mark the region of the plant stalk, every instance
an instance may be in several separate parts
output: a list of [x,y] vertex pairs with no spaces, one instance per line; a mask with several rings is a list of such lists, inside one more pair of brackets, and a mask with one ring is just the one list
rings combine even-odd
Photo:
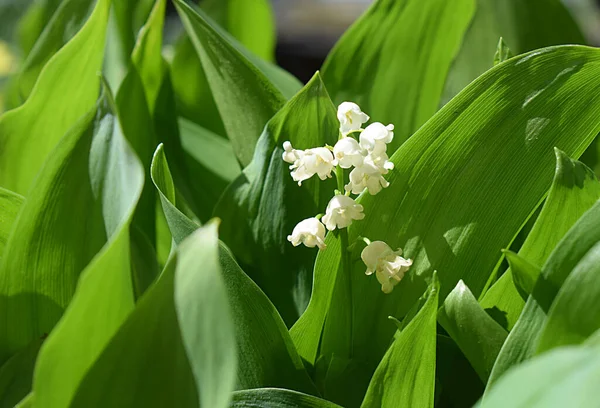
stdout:
[[[347,319],[349,326],[349,334],[346,338],[349,340],[348,349],[349,357],[352,358],[353,354],[353,304],[351,272],[351,268],[348,249],[349,245],[349,241],[347,228],[338,229],[341,242],[341,263],[344,276],[347,283],[346,291],[348,296]],[[344,169],[338,166],[336,169],[336,175],[338,190],[343,194],[344,188]]]

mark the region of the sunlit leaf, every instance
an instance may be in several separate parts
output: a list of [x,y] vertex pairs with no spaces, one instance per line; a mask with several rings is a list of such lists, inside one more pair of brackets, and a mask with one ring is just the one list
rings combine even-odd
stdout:
[[[582,163],[570,158],[563,152],[556,148],[556,166],[554,179],[547,198],[534,226],[519,251],[519,256],[529,263],[540,267],[544,264],[554,247],[571,227],[600,197],[600,184],[593,172]],[[482,306],[500,323],[509,330],[513,327],[521,312],[525,303],[515,285],[512,272],[509,268],[486,293],[481,302]]]
[[288,164],[282,160],[283,141],[289,140],[295,148],[301,149],[334,144],[338,136],[338,125],[335,109],[318,74],[270,120],[257,145],[253,161],[229,187],[215,207],[215,215],[222,218],[221,238],[231,248],[254,281],[262,288],[281,313],[287,324],[291,325],[302,312],[308,303],[312,277],[312,267],[317,250],[293,247],[286,239],[296,224],[304,219],[323,212],[336,187],[333,180],[327,183],[317,179],[306,181],[301,188],[291,178]]
[[0,361],[4,361],[11,355],[31,342],[49,333],[71,299],[80,273],[104,244],[106,236],[100,199],[96,196],[97,186],[90,185],[90,161],[89,154],[93,133],[93,120],[96,113],[94,109],[84,117],[61,140],[44,165],[17,217],[0,263]]
[[438,306],[439,284],[435,275],[427,291],[427,300],[419,312],[402,331],[397,334],[395,339],[378,366],[374,374],[361,407],[379,407],[396,406],[433,407],[435,382],[436,319]]
[[217,225],[212,223],[194,233],[181,243],[174,257],[158,280],[140,300],[135,309],[93,365],[82,382],[73,401],[73,405],[91,407],[126,406],[162,407],[168,405],[183,407],[197,407],[199,403],[203,406],[227,407],[235,383],[236,359],[234,331],[218,259]]
[[[132,281],[129,232],[130,224],[144,185],[143,167],[123,135],[120,125],[107,94],[99,106],[97,118],[92,125],[97,130],[92,143],[90,156],[91,182],[95,193],[102,202],[105,227],[109,237],[107,243],[81,274],[76,291],[62,318],[43,345],[36,365],[34,386],[35,402],[42,406],[69,407],[80,383],[134,307],[134,293]],[[120,196],[120,200],[113,199]]]
[[[238,389],[265,387],[283,387],[313,394],[317,391],[308,376],[286,328],[277,310],[257,285],[246,275],[235,261],[227,247],[221,243],[220,250],[220,260],[228,296],[232,310],[238,348]],[[175,242],[179,243],[198,226],[175,207],[173,184],[162,146],[159,146],[155,154],[152,166],[153,181],[159,191],[164,212]]]
[[[493,369],[488,386],[496,381],[505,372],[510,368],[533,356],[537,347],[544,324],[551,306],[561,287],[570,274],[584,258],[588,252],[600,242],[600,202],[598,202],[583,215],[566,234],[556,247],[542,268],[542,273],[526,303],[522,313],[503,346]],[[582,266],[583,271],[587,270],[586,266]]]
[[586,407],[597,404],[597,385],[600,380],[600,359],[597,348],[587,348],[563,347],[534,359],[521,365],[503,376],[479,404],[480,408],[508,407],[521,408],[539,408]]
[[329,55],[323,67],[323,79],[336,105],[347,100],[355,102],[375,121],[395,124],[395,137],[390,147],[391,153],[437,111],[451,64],[460,47],[461,42],[475,8],[474,0],[462,0],[450,2],[443,0],[377,0],[370,8],[343,36]]
[[486,382],[497,356],[508,333],[483,310],[469,289],[463,282],[459,281],[454,290],[449,294],[440,310],[438,317],[439,322],[454,340],[477,372],[482,381]]
[[[210,0],[199,3],[201,8],[217,23],[226,30],[251,52],[268,61],[273,60],[276,36],[273,13],[270,2],[266,0]],[[178,108],[181,115],[222,136],[226,136],[226,132],[216,106],[200,60],[188,36],[183,36],[176,44],[171,69],[173,76],[173,85],[177,96]]]
[[598,302],[600,295],[600,287],[598,278],[600,270],[600,244],[596,244],[582,259],[568,276],[557,295],[552,305],[540,336],[537,349],[538,353],[563,345],[575,345],[583,342],[600,328],[600,308]]
[[99,0],[92,15],[80,32],[47,63],[41,73],[38,81],[28,100],[21,107],[3,114],[0,119],[0,185],[20,194],[26,194],[33,180],[46,158],[69,128],[83,115],[92,109],[98,96],[100,81],[97,73],[101,71],[105,40],[106,27],[111,0]]
[[[578,157],[600,132],[600,51],[588,47],[565,46],[549,48],[511,59],[484,74],[441,110],[391,156],[396,167],[387,177],[391,185],[376,196],[364,194],[358,200],[364,207],[365,219],[349,226],[350,243],[360,236],[387,242],[393,248],[402,247],[406,256],[414,260],[411,270],[391,295],[382,295],[378,282],[365,276],[365,266],[359,258],[360,245],[353,252],[354,261],[350,277],[339,273],[339,246],[334,238],[327,237],[328,250],[318,256],[315,267],[313,292],[308,309],[292,329],[292,335],[301,355],[312,365],[320,355],[350,356],[347,338],[353,339],[353,359],[371,367],[382,357],[394,332],[387,323],[387,315],[403,317],[424,289],[424,282],[434,270],[439,270],[440,296],[443,300],[461,278],[477,298],[501,261],[501,249],[506,248],[544,197],[551,184],[554,160],[553,147],[557,146],[573,157]],[[346,321],[330,317],[337,312],[350,308],[354,317],[351,328]],[[342,377],[338,381],[346,387],[367,386],[355,384],[355,377]],[[347,304],[348,287],[352,287],[352,304]]]
[[23,197],[6,189],[0,188],[0,258],[1,258],[14,222],[24,200]]
[[175,3],[183,22],[201,60],[214,98],[228,135],[238,158],[243,165],[247,165],[252,159],[255,145],[266,123],[298,89],[298,82],[290,78],[289,74],[260,60],[249,58],[248,54],[243,52],[215,26],[208,22],[208,17],[200,10],[192,8],[180,0],[176,0]]

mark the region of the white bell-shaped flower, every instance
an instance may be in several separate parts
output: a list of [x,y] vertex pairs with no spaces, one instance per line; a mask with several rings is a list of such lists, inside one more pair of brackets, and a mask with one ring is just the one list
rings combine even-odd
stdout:
[[298,150],[294,149],[289,141],[285,141],[283,146],[284,150],[282,157],[284,161],[293,164],[289,167],[292,171],[290,176],[301,185],[302,181],[306,180],[317,174],[322,181],[331,176],[331,173],[336,163],[332,153],[328,148],[321,147],[303,150]]
[[290,241],[293,246],[298,246],[302,243],[308,247],[313,247],[317,246],[320,250],[326,249],[326,245],[324,242],[326,230],[323,224],[316,218],[312,217],[304,220],[298,223],[293,230],[292,234],[287,237],[288,241]]
[[363,124],[369,120],[369,116],[361,111],[360,107],[356,104],[351,102],[342,102],[338,107],[337,113],[337,117],[340,123],[340,132],[345,135],[353,131],[359,130]]
[[299,160],[301,155],[303,154],[303,152],[298,150],[294,149],[290,141],[285,141],[283,144],[284,152],[282,156],[283,160],[288,163],[292,164]]
[[353,166],[355,167],[362,166],[366,153],[355,139],[351,137],[344,137],[338,141],[333,148],[333,153],[338,165],[343,168],[347,169]]
[[370,275],[375,274],[379,283],[381,284],[382,290],[386,294],[392,292],[394,286],[398,284],[412,264],[412,260],[403,258],[401,248],[394,252],[384,241],[373,241],[364,248],[361,254],[361,258],[367,267],[365,274]]
[[362,220],[365,216],[363,212],[363,206],[358,204],[350,197],[343,195],[335,195],[329,202],[326,209],[326,212],[322,219],[328,230],[333,230],[336,228],[346,228],[351,224],[353,220]]
[[366,188],[371,195],[375,195],[383,189],[389,187],[389,182],[382,176],[394,167],[393,163],[387,160],[387,155],[383,154],[379,156],[368,155],[365,158],[362,165],[353,169],[349,175],[349,183],[345,186],[345,190],[353,193],[354,194],[361,194]]
[[386,126],[378,122],[376,122],[371,124],[361,132],[359,140],[360,140],[360,146],[369,152],[378,155],[386,152],[386,145],[392,141],[394,136],[393,129],[394,131],[394,125],[390,124]]

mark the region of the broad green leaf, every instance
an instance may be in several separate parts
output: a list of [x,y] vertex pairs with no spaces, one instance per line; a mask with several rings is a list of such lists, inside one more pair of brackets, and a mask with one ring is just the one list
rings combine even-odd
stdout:
[[97,73],[101,70],[110,0],[99,0],[93,13],[80,32],[47,63],[41,73],[39,79],[28,100],[20,107],[6,113],[0,117],[0,180],[0,185],[20,194],[26,194],[46,158],[64,134],[83,115],[92,109],[98,96],[100,82]]
[[505,61],[514,56],[514,55],[508,46],[504,41],[502,37],[500,37],[494,57],[493,64],[494,66],[500,63]]
[[542,268],[542,273],[526,303],[519,319],[512,330],[503,346],[493,369],[488,386],[496,381],[508,369],[531,357],[535,353],[548,312],[559,290],[569,275],[590,250],[600,242],[600,202],[598,202],[584,214],[566,234],[556,247]]
[[60,5],[63,0],[38,0],[32,2],[32,3],[22,18],[18,23],[17,32],[18,41],[24,55],[28,55],[38,39]]
[[450,2],[443,0],[378,0],[344,35],[329,55],[323,67],[323,79],[336,104],[349,100],[357,103],[375,121],[395,124],[395,137],[390,147],[391,153],[435,113],[439,106],[447,75],[475,9],[475,0],[462,0]]
[[231,408],[240,407],[258,407],[281,408],[295,408],[299,407],[306,408],[340,408],[339,406],[329,401],[325,400],[309,395],[285,389],[271,388],[261,388],[252,390],[238,391],[234,392],[232,396]]
[[494,52],[497,48],[498,38],[502,37],[510,46],[512,52],[516,55],[547,46],[566,44],[586,44],[585,40],[573,18],[560,0],[474,0],[476,10],[471,20],[469,27],[462,40],[460,51],[456,57],[447,79],[444,95],[444,104],[475,79],[493,66]]
[[162,143],[157,149],[152,160],[151,171],[152,180],[158,192],[165,217],[174,241],[177,244],[181,243],[184,239],[195,231],[200,226],[192,221],[175,206],[175,188],[169,167],[166,158]]
[[420,311],[402,331],[397,334],[394,341],[379,364],[374,374],[361,407],[390,407],[395,406],[418,407],[433,407],[435,383],[436,327],[436,320],[438,305],[439,283],[434,273],[433,280],[427,291],[427,300]]
[[38,339],[11,357],[0,369],[0,407],[5,408],[12,408],[28,394],[31,390],[35,362],[41,345],[43,341]]
[[336,112],[318,73],[310,82],[269,121],[257,145],[253,161],[227,189],[215,207],[215,215],[222,219],[221,238],[232,250],[254,281],[260,286],[275,305],[288,325],[292,324],[304,310],[308,302],[312,278],[312,270],[316,249],[293,247],[286,239],[297,223],[304,219],[324,212],[327,202],[333,195],[335,184],[332,180],[325,182],[318,180],[316,176],[299,187],[290,176],[289,165],[282,160],[283,142],[289,140],[296,149],[304,149],[327,144],[334,145],[338,135],[339,123],[336,118]]
[[140,76],[143,87],[150,112],[154,112],[157,97],[158,97],[166,69],[162,55],[163,30],[166,7],[166,0],[157,0],[149,16],[148,20],[139,33],[138,41],[133,51],[132,60]]
[[[238,389],[265,387],[282,387],[315,394],[316,391],[307,374],[286,328],[277,310],[263,292],[242,270],[233,258],[228,248],[221,244],[220,249],[220,260],[227,292],[232,310],[238,348]],[[159,146],[155,154],[152,166],[153,180],[160,193],[163,208],[175,242],[178,243],[198,227],[174,206],[175,193],[162,146]]]
[[130,55],[134,48],[139,29],[145,24],[156,0],[122,0],[114,3],[113,7],[114,11],[114,16],[116,23],[116,30],[118,34],[117,38],[124,58],[129,59]]
[[85,22],[94,6],[94,0],[63,0],[57,8],[49,8],[46,12],[52,13],[52,17],[47,23],[24,62],[20,73],[17,78],[19,95],[23,101],[29,96],[43,68],[50,59],[54,55],[72,38]]
[[289,74],[277,70],[263,61],[249,59],[247,54],[240,51],[232,41],[224,36],[224,32],[208,22],[208,18],[202,11],[192,8],[180,0],[175,0],[175,4],[203,65],[211,90],[229,138],[240,162],[245,166],[251,161],[256,143],[266,123],[298,89],[297,81],[289,79]]
[[479,404],[479,408],[502,408],[506,407],[517,408],[551,408],[574,407],[589,407],[597,405],[598,399],[598,392],[597,385],[600,381],[600,356],[598,352],[598,347],[593,348],[581,347],[562,347],[523,364],[510,371],[504,375]]
[[126,140],[107,95],[101,102],[93,128],[97,129],[91,148],[90,176],[94,192],[102,202],[106,230],[109,237],[107,243],[81,274],[75,293],[63,316],[42,346],[36,365],[33,389],[37,406],[69,407],[81,381],[134,308],[134,293],[132,281],[129,230],[133,215],[144,185],[144,170],[141,163]]
[[[333,313],[350,307],[341,294],[346,291],[348,277],[339,273],[339,245],[332,236],[327,238],[328,249],[317,256],[311,304],[291,332],[301,356],[310,364],[314,364],[319,355],[335,354],[349,357],[347,338],[353,339],[353,359],[371,367],[381,359],[394,332],[387,323],[387,315],[404,316],[423,290],[425,280],[437,269],[441,285],[440,296],[443,300],[461,278],[477,298],[501,261],[501,249],[506,248],[544,197],[551,183],[554,163],[553,147],[557,146],[577,158],[600,132],[600,50],[578,46],[551,47],[511,59],[493,68],[474,82],[415,133],[391,158],[396,167],[387,177],[391,185],[376,196],[364,194],[357,200],[364,207],[365,219],[349,227],[350,243],[360,236],[387,242],[393,248],[402,247],[407,257],[415,260],[411,270],[391,295],[383,295],[375,279],[368,279],[357,246],[352,253],[354,261],[351,275],[353,324],[351,330],[346,321],[330,318]],[[356,386],[351,378],[339,378],[346,387]]]
[[32,408],[33,406],[33,395],[34,394],[30,393],[22,400],[16,405],[15,404],[15,408]]
[[225,3],[227,8],[227,20],[226,29],[249,50],[265,60],[270,61],[274,61],[274,52],[276,44],[276,34],[275,17],[270,2],[266,0],[229,0],[225,2],[220,0],[216,0],[215,3],[221,4]]
[[438,315],[438,321],[460,348],[478,374],[482,381],[486,382],[497,356],[508,333],[483,310],[467,286],[461,280],[446,299]]
[[583,342],[600,328],[600,309],[598,303],[600,292],[600,287],[598,283],[598,274],[600,270],[600,244],[595,244],[573,270],[565,281],[552,304],[538,343],[537,352],[540,353],[550,349],[564,345],[575,345]]
[[127,320],[92,366],[79,388],[71,406],[93,407],[126,406],[162,407],[166,406],[189,407],[205,406],[218,408],[228,406],[231,392],[235,384],[236,374],[236,356],[234,330],[218,257],[217,225],[212,223],[190,235],[178,248],[177,254],[166,268],[159,280],[147,291]]
[[309,377],[289,335],[288,331],[278,311],[258,286],[246,275],[235,261],[227,248],[221,244],[221,265],[223,270],[226,288],[233,314],[233,319],[236,329],[236,338],[238,346],[239,361],[238,376],[238,389],[246,389],[264,387],[277,387],[295,390],[313,394],[318,392]]
[[108,28],[103,74],[106,80],[113,89],[117,90],[130,69],[131,61],[131,55],[136,44],[136,39],[141,29],[146,22],[153,6],[156,0],[121,0],[114,3],[111,12]]
[[[554,179],[545,203],[531,231],[519,251],[519,256],[527,260],[530,264],[542,266],[558,242],[573,225],[600,197],[600,184],[593,172],[582,163],[572,159],[559,149],[555,149],[556,159],[556,166]],[[481,301],[482,307],[488,311],[499,323],[509,330],[514,326],[525,304],[515,285],[512,271],[508,269],[486,293]]]
[[[188,36],[184,35],[177,41],[171,67],[174,88],[177,96],[178,110],[182,116],[197,123],[224,137],[226,133],[199,58]],[[201,2],[200,6],[214,21],[230,33],[244,46],[251,52],[268,61],[273,61],[276,36],[272,9],[268,0],[211,0]]]
[[[131,67],[116,96],[116,103],[119,116],[123,118],[122,127],[124,135],[139,158],[146,173],[146,179],[150,180],[150,165],[154,148],[156,143],[152,121],[152,117],[149,111],[144,93],[144,87],[136,69]],[[150,183],[146,183],[135,214],[134,223],[147,237],[151,242],[155,242],[155,214],[156,198],[155,191]]]
[[228,185],[236,179],[241,173],[240,167],[229,141],[187,119],[179,119],[180,136],[182,147],[185,152],[185,162],[189,179],[189,186],[195,200],[194,213],[203,221],[208,220],[212,215],[216,204]]
[[[178,121],[178,114],[169,70],[165,72],[156,102],[153,119],[155,133],[159,142],[165,145],[167,156],[173,164],[173,177],[176,188],[183,204],[195,215],[205,222],[209,220],[212,215],[212,206],[204,190],[199,186],[198,177],[187,166],[193,167],[189,156],[184,150],[181,140],[181,133]],[[232,154],[229,162],[236,162],[235,155]]]
[[512,251],[506,250],[504,253],[509,263],[511,269],[510,269],[515,287],[523,299],[526,301],[528,297],[532,292],[536,282],[541,272],[540,267],[533,265],[526,259]]
[[23,203],[24,199],[23,197],[11,191],[1,188],[0,189],[0,257],[1,259],[14,222],[19,211]]
[[0,361],[4,362],[10,356],[31,342],[50,332],[70,301],[80,274],[105,243],[106,234],[102,216],[103,209],[99,197],[94,193],[97,189],[90,184],[90,161],[89,154],[93,133],[93,122],[96,112],[95,108],[80,120],[62,139],[48,157],[33,185],[15,221],[0,264]]

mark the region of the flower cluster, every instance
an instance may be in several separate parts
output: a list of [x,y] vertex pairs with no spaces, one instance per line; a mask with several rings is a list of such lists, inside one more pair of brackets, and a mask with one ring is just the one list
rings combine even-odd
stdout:
[[[316,175],[322,180],[332,177],[332,173],[336,167],[343,169],[351,169],[348,183],[344,187],[345,192],[337,191],[328,204],[321,221],[319,216],[308,218],[297,224],[287,239],[295,246],[302,244],[308,247],[317,247],[321,250],[327,249],[324,242],[326,229],[330,231],[346,228],[355,220],[364,219],[363,207],[355,201],[349,194],[360,194],[366,190],[372,195],[379,193],[382,189],[388,187],[389,183],[383,176],[395,167],[387,155],[387,146],[394,138],[394,126],[377,122],[361,128],[370,118],[356,103],[344,102],[338,106],[337,117],[340,124],[340,137],[335,146],[318,147],[302,150],[294,149],[289,141],[284,142],[282,159],[290,164],[291,176],[300,186],[302,182]],[[412,262],[401,257],[401,250],[393,252],[388,245],[381,241],[376,241],[368,244],[361,256],[367,267],[367,275],[375,274],[382,287],[383,293],[390,293],[394,287],[402,278]],[[359,133],[358,140],[353,137],[353,133]]]

